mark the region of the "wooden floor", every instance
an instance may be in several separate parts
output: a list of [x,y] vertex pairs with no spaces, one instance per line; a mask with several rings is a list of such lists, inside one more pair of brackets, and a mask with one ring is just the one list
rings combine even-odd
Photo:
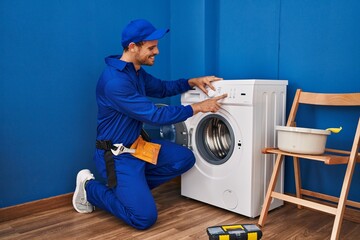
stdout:
[[[141,231],[133,229],[111,215],[99,209],[90,214],[78,214],[71,206],[71,193],[56,199],[27,204],[14,208],[0,209],[0,239],[100,239],[134,239],[138,240],[151,239],[157,240],[168,239],[178,240],[183,239],[208,239],[206,232],[206,227],[217,225],[232,224],[257,223],[257,219],[252,219],[180,196],[179,184],[175,182],[170,182],[152,191],[158,206],[159,215],[157,223],[151,228],[145,231]],[[306,209],[297,210],[293,204],[287,204],[282,207],[272,211],[268,216],[267,222],[263,230],[263,239],[275,239],[279,240],[296,239],[329,239],[333,221],[333,216]],[[341,239],[360,239],[360,224],[344,220],[341,233]]]

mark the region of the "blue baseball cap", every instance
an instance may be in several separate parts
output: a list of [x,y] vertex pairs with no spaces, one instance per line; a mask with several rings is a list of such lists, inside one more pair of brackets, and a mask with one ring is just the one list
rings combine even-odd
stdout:
[[148,21],[144,19],[138,19],[130,22],[124,29],[122,33],[122,45],[124,48],[128,46],[131,42],[137,43],[143,41],[157,40],[161,38],[168,32],[169,32],[169,29],[157,29]]

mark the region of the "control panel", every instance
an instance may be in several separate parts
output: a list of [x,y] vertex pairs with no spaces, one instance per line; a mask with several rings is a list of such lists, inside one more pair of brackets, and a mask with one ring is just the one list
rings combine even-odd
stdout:
[[210,89],[212,88],[207,88],[208,91],[207,96],[204,92],[197,88],[190,90],[182,95],[182,102],[187,102],[192,103],[201,101],[218,96],[227,93],[228,97],[222,100],[222,104],[243,105],[253,105],[253,97],[254,85],[238,84],[230,84],[226,81],[213,82],[214,90]]

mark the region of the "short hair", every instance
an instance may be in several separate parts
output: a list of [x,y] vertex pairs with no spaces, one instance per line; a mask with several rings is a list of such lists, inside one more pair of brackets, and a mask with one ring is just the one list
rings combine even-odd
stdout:
[[[141,41],[133,44],[137,45],[135,46],[141,47],[144,43],[144,41]],[[122,49],[126,52],[129,50],[129,47],[127,46]]]

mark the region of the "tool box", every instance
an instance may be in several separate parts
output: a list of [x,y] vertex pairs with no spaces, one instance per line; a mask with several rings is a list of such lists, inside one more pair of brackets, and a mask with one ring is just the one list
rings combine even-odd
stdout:
[[216,226],[208,227],[207,229],[207,233],[209,236],[209,240],[257,240],[261,239],[262,235],[262,232],[258,226],[254,224],[238,224],[234,225],[230,225]]

